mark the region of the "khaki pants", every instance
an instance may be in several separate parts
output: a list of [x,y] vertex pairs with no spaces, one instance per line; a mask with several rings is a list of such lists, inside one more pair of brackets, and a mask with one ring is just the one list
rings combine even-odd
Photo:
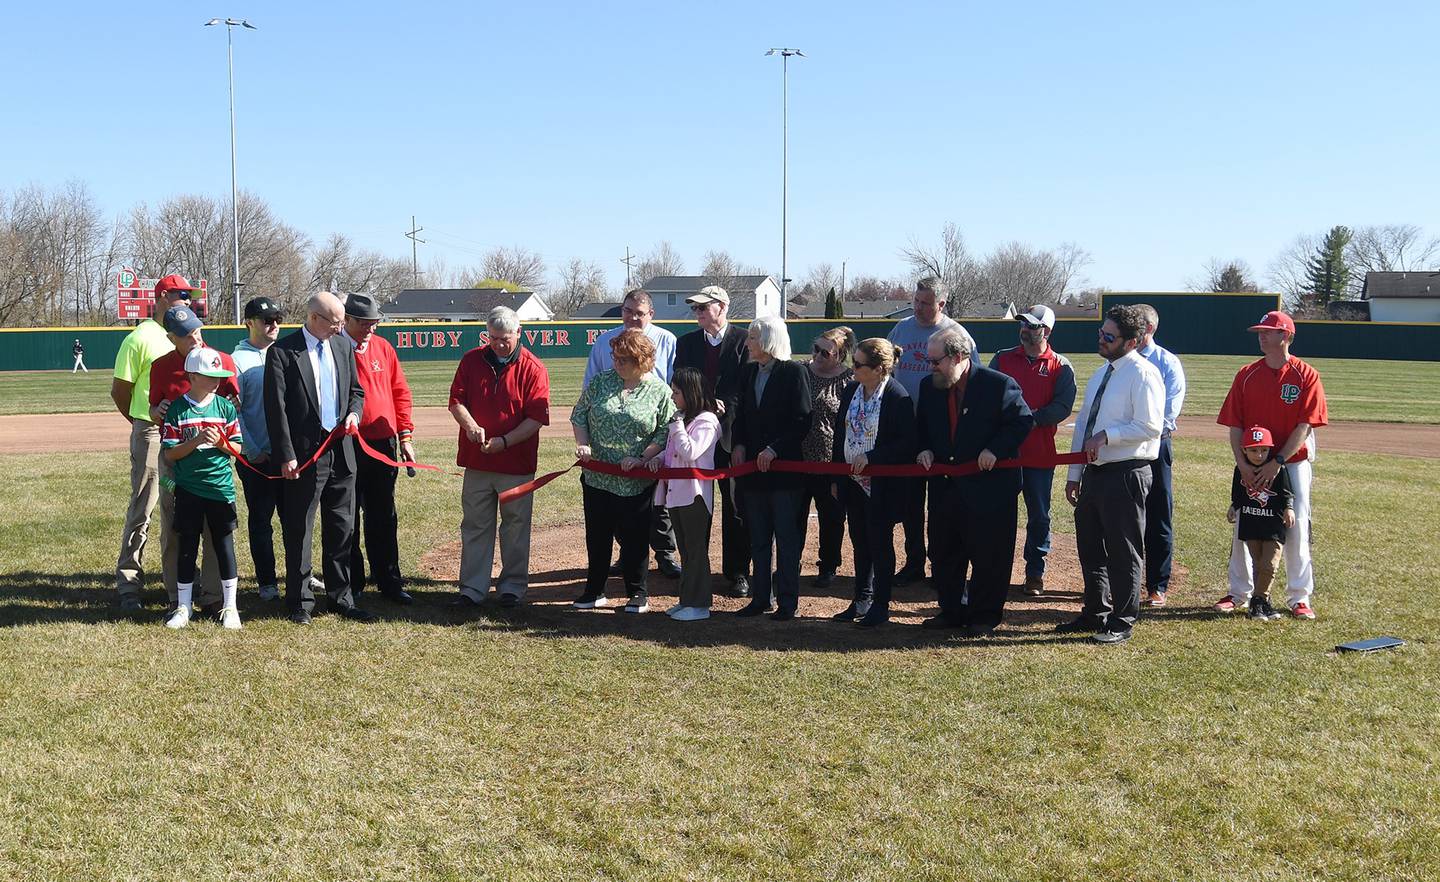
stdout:
[[[158,460],[160,449],[159,430],[156,425],[142,420],[132,422],[130,441],[131,475],[131,491],[116,569],[116,590],[121,597],[140,595],[143,579],[143,555],[147,541],[148,524],[159,496]],[[162,558],[166,550],[167,537],[161,532]]]
[[1243,543],[1253,564],[1253,597],[1268,598],[1268,594],[1275,571],[1282,554],[1283,546],[1280,542],[1273,540],[1244,540]]
[[498,495],[533,479],[534,475],[509,475],[466,469],[462,491],[462,522],[460,528],[462,543],[459,584],[461,593],[478,602],[484,600],[490,589],[498,522],[498,533],[502,566],[496,592],[523,599],[528,587],[528,579],[533,493],[506,504],[500,505]]

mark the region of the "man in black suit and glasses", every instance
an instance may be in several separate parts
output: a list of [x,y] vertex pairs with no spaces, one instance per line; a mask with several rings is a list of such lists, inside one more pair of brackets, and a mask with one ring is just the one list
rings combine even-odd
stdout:
[[[691,367],[701,372],[708,390],[714,395],[721,424],[721,436],[715,451],[715,468],[726,468],[731,462],[732,429],[740,399],[740,374],[748,359],[745,330],[728,322],[729,293],[722,287],[711,284],[686,299],[696,319],[698,329],[680,337],[677,342],[674,368]],[[719,508],[722,542],[722,573],[732,584],[731,595],[749,598],[750,538],[741,516],[731,480],[717,481],[721,496]]]
[[266,419],[274,459],[280,464],[281,476],[287,480],[281,517],[286,563],[286,603],[295,624],[310,624],[315,600],[310,583],[312,564],[312,529],[316,508],[320,506],[324,582],[331,606],[343,617],[370,622],[374,615],[355,606],[351,592],[349,558],[355,518],[355,446],[348,434],[338,437],[310,468],[299,471],[337,426],[347,433],[357,429],[365,398],[356,373],[353,347],[340,332],[344,319],[343,305],[334,295],[323,291],[309,298],[304,326],[270,346],[266,357],[264,389]]

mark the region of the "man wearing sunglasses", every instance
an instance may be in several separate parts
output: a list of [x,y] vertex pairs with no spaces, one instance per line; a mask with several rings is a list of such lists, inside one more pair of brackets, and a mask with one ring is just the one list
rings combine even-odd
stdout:
[[1065,497],[1075,508],[1076,540],[1084,583],[1084,603],[1080,617],[1056,627],[1058,633],[1094,632],[1094,640],[1102,644],[1117,644],[1128,640],[1139,614],[1147,496],[1153,480],[1151,465],[1159,453],[1164,420],[1165,388],[1159,370],[1139,354],[1138,347],[1146,329],[1145,313],[1137,306],[1116,306],[1109,309],[1098,333],[1097,350],[1106,363],[1089,381],[1077,419],[1070,451],[1086,453],[1088,465],[1070,465]]
[[[278,465],[273,459],[264,409],[264,368],[267,349],[277,340],[283,311],[271,298],[260,296],[247,301],[243,314],[248,336],[237,344],[233,353],[241,394],[239,413],[242,437],[242,452],[248,462],[269,475],[278,475]],[[284,482],[264,478],[241,465],[238,469],[248,511],[247,520],[249,547],[262,600],[272,601],[280,599],[273,539],[273,521],[281,503]]]

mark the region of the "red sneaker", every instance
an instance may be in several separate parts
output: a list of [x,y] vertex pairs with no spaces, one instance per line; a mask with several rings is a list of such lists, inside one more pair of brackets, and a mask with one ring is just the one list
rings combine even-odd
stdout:
[[1297,618],[1312,620],[1316,618],[1315,612],[1305,603],[1301,602],[1294,605],[1291,609],[1293,616]]
[[1248,601],[1237,603],[1231,596],[1227,595],[1214,604],[1212,608],[1217,612],[1224,613],[1232,613],[1238,610],[1245,610],[1248,606]]

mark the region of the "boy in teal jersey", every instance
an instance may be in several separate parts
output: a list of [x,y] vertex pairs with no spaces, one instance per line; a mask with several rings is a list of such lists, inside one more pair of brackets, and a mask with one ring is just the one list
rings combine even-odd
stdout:
[[203,528],[208,524],[215,547],[223,598],[221,622],[226,629],[240,629],[241,623],[236,606],[238,571],[233,539],[237,521],[231,448],[242,443],[237,411],[230,401],[215,394],[221,379],[232,376],[215,350],[198,346],[186,356],[185,368],[190,380],[190,391],[170,405],[161,428],[161,443],[165,458],[174,464],[175,531],[180,543],[177,570],[177,608],[166,622],[167,628],[185,628],[190,621],[197,559]]

